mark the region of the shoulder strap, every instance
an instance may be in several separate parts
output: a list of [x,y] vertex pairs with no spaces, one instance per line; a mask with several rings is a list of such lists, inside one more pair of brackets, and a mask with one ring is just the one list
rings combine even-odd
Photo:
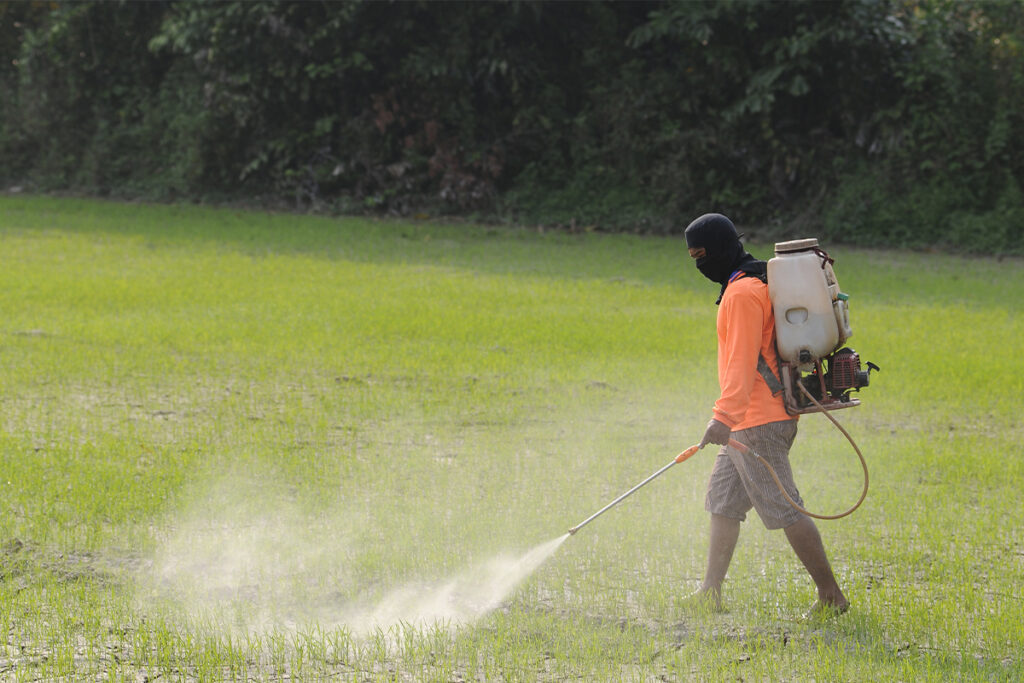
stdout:
[[759,352],[757,368],[759,373],[765,381],[771,391],[774,397],[784,390],[783,384],[766,360]]

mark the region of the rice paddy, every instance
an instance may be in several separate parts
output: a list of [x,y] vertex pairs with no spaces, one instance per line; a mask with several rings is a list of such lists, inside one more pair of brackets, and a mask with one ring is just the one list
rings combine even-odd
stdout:
[[[703,493],[713,457],[698,453],[567,540],[564,532],[699,440],[716,396],[714,288],[691,266],[682,239],[550,232],[434,222],[334,219],[208,208],[6,196],[0,207],[0,680],[64,680],[490,680],[1018,680],[1024,677],[1024,492],[1022,310],[1024,265],[1019,261],[829,247],[841,286],[851,295],[852,347],[882,368],[862,394],[863,406],[837,413],[867,456],[873,482],[865,505],[848,519],[818,525],[852,611],[836,620],[803,622],[814,588],[781,534],[765,531],[754,515],[744,526],[725,589],[725,614],[690,614],[678,602],[700,582],[708,540]],[[822,417],[803,417],[791,460],[805,501],[813,510],[840,512],[859,495],[861,470],[849,445]],[[768,259],[772,245],[753,244],[752,253]]]

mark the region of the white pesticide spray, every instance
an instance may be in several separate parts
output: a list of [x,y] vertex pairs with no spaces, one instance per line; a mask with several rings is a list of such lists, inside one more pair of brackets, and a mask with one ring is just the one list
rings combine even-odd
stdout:
[[568,533],[533,548],[519,557],[496,557],[453,578],[433,586],[409,585],[392,592],[370,609],[349,614],[344,621],[354,633],[361,634],[400,623],[418,626],[428,626],[441,623],[456,625],[470,624],[501,606],[519,584],[539,568],[569,536]]
[[[280,505],[267,506],[274,514],[258,514],[226,505],[190,519],[177,519],[138,581],[137,597],[141,608],[163,605],[190,623],[247,633],[313,626],[329,629],[342,628],[358,638],[398,626],[422,628],[468,626],[503,605],[517,587],[553,555],[570,534],[565,534],[530,549],[521,555],[499,555],[437,582],[412,582],[384,592],[381,598],[359,599],[370,590],[344,562],[358,542],[331,528],[319,528],[293,510]],[[238,484],[218,487],[218,493],[238,488]]]

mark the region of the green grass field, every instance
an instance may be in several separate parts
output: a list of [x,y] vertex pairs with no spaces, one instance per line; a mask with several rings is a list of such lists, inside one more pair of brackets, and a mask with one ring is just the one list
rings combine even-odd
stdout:
[[[814,589],[780,533],[766,532],[754,515],[745,523],[726,587],[727,613],[696,615],[680,610],[678,599],[699,585],[708,535],[702,496],[713,457],[708,451],[673,469],[571,538],[491,606],[476,591],[529,551],[554,539],[699,440],[716,396],[714,287],[691,266],[682,240],[292,216],[184,206],[146,206],[63,199],[1,197],[0,225],[0,680],[542,680],[1014,681],[1024,679],[1024,452],[1023,263],[832,247],[840,283],[850,295],[855,349],[882,368],[862,394],[863,406],[837,413],[869,459],[872,490],[854,516],[818,525],[853,609],[835,621],[803,622]],[[820,416],[804,417],[792,458],[803,498],[814,511],[840,512],[860,494],[861,471],[850,445]],[[450,614],[436,605],[443,598],[470,606]],[[772,245],[752,245],[754,255],[769,258]]]

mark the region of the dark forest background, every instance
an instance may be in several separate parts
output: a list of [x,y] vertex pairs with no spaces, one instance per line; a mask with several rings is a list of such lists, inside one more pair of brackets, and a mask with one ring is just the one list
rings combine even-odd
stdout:
[[1024,254],[1024,3],[933,0],[650,2],[509,2],[12,2],[0,4],[0,189],[165,201],[225,202],[323,213],[466,217],[472,220],[649,233],[677,233],[699,213],[721,210],[749,231],[767,238],[813,234],[833,242]]

